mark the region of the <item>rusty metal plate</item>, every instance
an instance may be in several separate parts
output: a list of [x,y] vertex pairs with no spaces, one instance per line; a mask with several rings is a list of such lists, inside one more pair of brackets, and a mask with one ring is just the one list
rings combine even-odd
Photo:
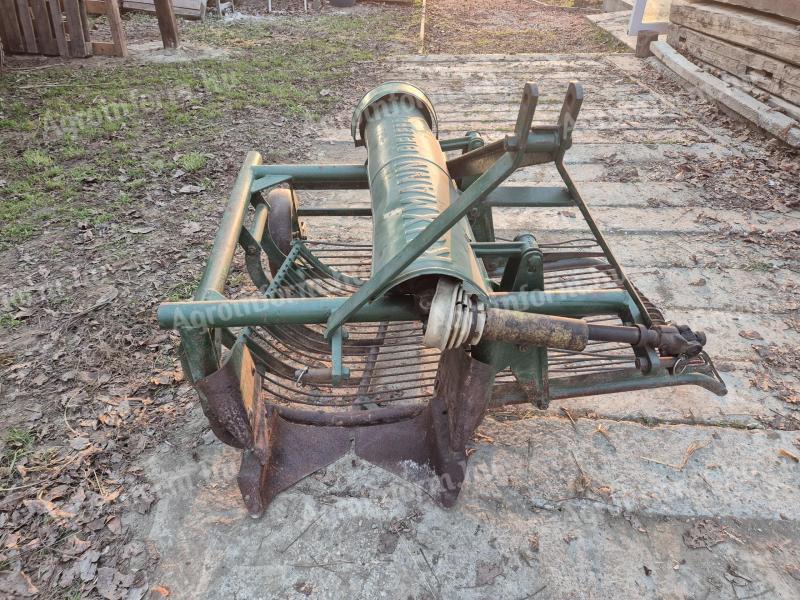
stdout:
[[[235,439],[238,447],[253,449],[254,443],[250,419],[257,414],[256,406],[260,405],[259,398],[261,387],[261,375],[257,372],[251,355],[243,340],[239,340],[233,347],[222,367],[210,375],[195,382],[198,391],[206,397],[209,409],[220,426]],[[215,432],[224,443],[229,441]]]

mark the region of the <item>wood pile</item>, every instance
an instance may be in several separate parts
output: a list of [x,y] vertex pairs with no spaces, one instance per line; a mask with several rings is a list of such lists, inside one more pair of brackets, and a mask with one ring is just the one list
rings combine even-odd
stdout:
[[93,55],[127,56],[127,44],[116,0],[94,0],[100,14],[107,14],[112,34],[112,41],[95,41],[91,37],[85,0],[0,0],[0,39],[5,50],[10,54],[33,54],[81,58]]
[[771,108],[796,120],[800,120],[800,0],[722,0],[710,1],[682,0],[673,2],[667,39],[668,44],[689,58],[696,64],[728,84],[746,92]]

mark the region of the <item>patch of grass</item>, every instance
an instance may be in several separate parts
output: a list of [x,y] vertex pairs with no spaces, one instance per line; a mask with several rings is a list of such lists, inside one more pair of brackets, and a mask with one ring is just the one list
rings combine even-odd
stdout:
[[205,167],[207,160],[207,156],[199,152],[191,152],[184,155],[177,161],[179,165],[185,172],[192,173],[199,171]]
[[42,168],[51,166],[53,162],[51,158],[47,154],[40,150],[36,149],[25,150],[22,158],[25,166],[30,169]]
[[593,23],[592,22],[590,31],[594,38],[595,43],[601,46],[606,50],[610,52],[622,53],[625,52],[631,52],[631,49],[621,41],[614,37],[612,34]]
[[68,210],[65,214],[71,221],[79,223],[84,222],[93,227],[105,223],[112,221],[114,218],[114,213],[105,211],[90,207],[80,206]]
[[61,154],[62,158],[68,161],[84,157],[86,154],[86,148],[82,146],[74,145],[71,143],[67,143],[62,146],[61,150]]
[[0,465],[13,475],[14,469],[20,459],[26,455],[32,453],[36,440],[36,436],[32,430],[19,427],[12,427],[7,432],[5,438],[5,450],[0,460]]
[[[119,64],[112,68],[54,68],[4,76],[0,81],[0,97],[8,100],[0,109],[0,144],[12,151],[0,153],[0,173],[7,182],[0,205],[0,250],[37,234],[43,226],[61,225],[81,214],[90,215],[92,222],[114,218],[114,211],[129,210],[156,175],[162,175],[171,167],[165,156],[184,154],[177,164],[186,172],[201,173],[209,159],[198,150],[221,134],[226,123],[261,106],[290,118],[319,119],[336,101],[336,94],[319,94],[350,74],[355,63],[375,58],[379,41],[402,40],[406,25],[389,11],[372,15],[326,16],[295,16],[229,23],[213,20],[186,25],[185,39],[230,50],[226,57],[179,64]],[[112,195],[124,201],[109,201],[109,185],[113,185]],[[95,212],[80,210],[93,207],[102,208]],[[129,179],[117,181],[121,172]]]
[[742,269],[746,271],[768,272],[773,269],[773,264],[769,262],[761,260],[750,260],[742,265]]
[[8,432],[5,439],[7,446],[17,448],[26,451],[34,445],[36,438],[32,430],[16,427],[12,427]]
[[7,329],[12,328],[21,324],[21,321],[14,318],[9,314],[0,315],[0,329]]
[[188,299],[192,297],[198,284],[198,281],[187,281],[175,285],[167,291],[166,297],[167,301],[174,302]]

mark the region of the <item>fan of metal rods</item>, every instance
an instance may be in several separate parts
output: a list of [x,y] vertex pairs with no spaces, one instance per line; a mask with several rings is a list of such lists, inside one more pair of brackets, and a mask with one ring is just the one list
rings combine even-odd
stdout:
[[[425,403],[432,394],[439,358],[439,351],[422,346],[422,324],[418,322],[386,322],[373,324],[352,324],[347,327],[348,336],[343,347],[345,365],[350,371],[349,379],[337,387],[330,382],[330,348],[321,325],[290,325],[253,328],[249,334],[256,360],[263,375],[263,386],[270,401],[319,408],[339,409],[346,407],[374,408],[392,403]],[[371,272],[372,245],[304,241],[296,242],[285,266],[272,281],[266,293],[272,298],[291,298],[352,295]],[[590,237],[543,244],[546,290],[613,289],[623,287],[614,269],[606,260],[601,248]],[[548,352],[549,374],[551,378],[620,370],[634,366],[635,357],[629,345],[599,342],[591,344],[582,352],[552,351]],[[620,324],[618,316],[602,316],[589,318],[590,322]],[[498,374],[498,383],[508,382],[514,377],[508,371]],[[652,318],[662,318],[653,307]]]

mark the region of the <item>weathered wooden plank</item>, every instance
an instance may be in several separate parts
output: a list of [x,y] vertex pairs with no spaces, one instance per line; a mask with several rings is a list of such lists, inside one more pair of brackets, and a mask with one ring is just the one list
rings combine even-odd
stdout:
[[651,49],[657,58],[678,76],[693,86],[705,96],[747,119],[771,134],[795,148],[800,148],[800,125],[793,119],[771,109],[748,94],[723,82],[689,61],[663,40],[651,43]]
[[45,0],[30,0],[30,4],[33,17],[33,25],[40,53],[56,57],[59,53],[57,42],[53,34],[48,8]]
[[[724,82],[737,87],[754,97],[758,98],[768,106],[775,109],[800,123],[800,107],[761,89],[735,76],[724,71],[719,71],[719,78]],[[714,69],[714,67],[705,62],[699,61],[701,66],[710,71]]]
[[114,42],[104,41],[92,41],[92,54],[98,56],[116,56],[116,50]]
[[64,29],[64,22],[59,0],[47,0],[52,26],[58,49],[59,56],[65,57],[69,56],[69,50]]
[[38,46],[31,17],[30,8],[27,0],[16,0],[17,16],[21,29],[26,51],[31,54],[38,54]]
[[797,0],[715,0],[723,4],[734,5],[798,21],[800,21],[800,2]]
[[[171,0],[171,4],[174,9],[184,8],[190,10],[201,12],[204,6],[208,5],[208,0]],[[149,7],[151,11],[155,12],[155,0],[123,0],[123,9],[127,10],[129,6],[145,7]],[[212,4],[216,0],[211,0]]]
[[[172,5],[174,14],[187,19],[196,20],[200,20],[204,19],[207,4],[206,0],[173,0]],[[156,15],[155,0],[123,0],[123,10],[128,11],[145,12]]]
[[4,43],[5,50],[10,53],[25,53],[26,49],[22,33],[20,30],[16,15],[16,8],[14,0],[0,0],[0,30]]
[[670,18],[671,22],[735,44],[747,47],[795,65],[800,65],[800,31],[794,23],[790,23],[782,19],[748,11],[705,2],[691,4],[673,3]]
[[682,26],[672,25],[668,32],[667,42],[673,47],[718,68],[726,71],[753,85],[795,104],[800,104],[800,68],[782,61],[692,30]]
[[[176,10],[180,8],[202,12],[209,1],[212,5],[216,0],[170,0],[174,10]],[[126,5],[128,2],[136,4],[137,3],[145,5],[152,5],[155,9],[155,0],[125,0]]]
[[78,8],[80,16],[83,33],[83,38],[85,43],[87,47],[87,52],[89,52],[91,48],[91,34],[88,20],[88,16],[85,5],[85,0],[78,0]]
[[70,56],[75,57],[85,57],[90,55],[84,35],[84,32],[79,0],[64,0],[64,11],[69,34],[68,47]]
[[107,11],[106,6],[106,0],[85,0],[85,4],[86,8],[88,14],[93,15],[105,15]]
[[174,10],[170,0],[155,0],[155,7],[164,48],[177,48],[179,41],[178,28]]
[[109,21],[114,45],[115,56],[123,57],[128,56],[127,41],[121,18],[119,6],[116,0],[108,0],[106,3],[106,15]]

